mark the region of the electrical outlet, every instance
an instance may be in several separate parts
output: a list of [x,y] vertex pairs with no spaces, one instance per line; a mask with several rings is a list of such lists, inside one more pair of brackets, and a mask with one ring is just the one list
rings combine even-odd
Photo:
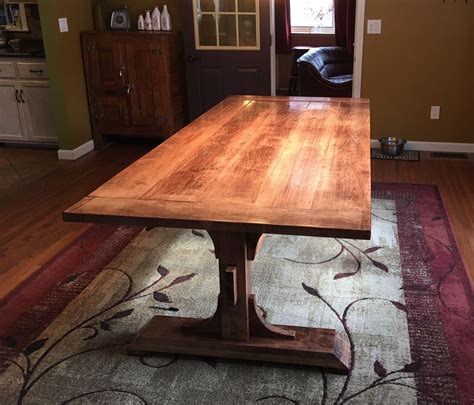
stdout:
[[440,106],[431,106],[431,110],[430,119],[435,120],[441,119],[440,118]]
[[58,19],[59,23],[59,28],[61,33],[64,33],[69,32],[68,21],[68,19],[66,18],[60,18]]
[[368,20],[367,27],[367,33],[370,34],[381,34],[382,32],[382,20]]

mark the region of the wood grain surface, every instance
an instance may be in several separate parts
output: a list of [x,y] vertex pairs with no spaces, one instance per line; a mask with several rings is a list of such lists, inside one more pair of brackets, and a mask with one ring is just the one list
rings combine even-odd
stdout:
[[371,219],[370,212],[371,173],[370,168],[370,106],[367,100],[242,96],[232,96],[222,102],[66,211],[63,218],[68,221],[94,222],[207,229],[213,231],[231,231],[261,233],[276,233],[317,236],[339,236],[366,239],[370,238]]

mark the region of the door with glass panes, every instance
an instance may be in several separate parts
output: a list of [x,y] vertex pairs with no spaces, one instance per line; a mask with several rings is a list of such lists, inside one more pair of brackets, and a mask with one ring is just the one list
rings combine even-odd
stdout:
[[183,12],[185,51],[187,74],[188,104],[189,119],[193,120],[229,95],[270,95],[271,89],[270,52],[270,0],[180,0]]

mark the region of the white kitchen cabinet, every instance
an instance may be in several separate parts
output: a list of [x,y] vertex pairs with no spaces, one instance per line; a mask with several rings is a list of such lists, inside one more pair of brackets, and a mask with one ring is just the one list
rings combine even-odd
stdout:
[[23,108],[28,139],[35,142],[45,142],[52,143],[57,142],[54,121],[54,114],[52,102],[52,92],[49,83],[35,82],[29,83],[22,83],[20,89]]
[[13,141],[28,141],[26,126],[25,128],[24,109],[20,99],[20,93],[19,86],[14,82],[0,82],[0,140]]
[[2,59],[3,66],[14,66],[14,75],[9,70],[9,75],[14,77],[10,79],[0,79],[0,142],[8,142],[57,144],[51,88],[48,80],[46,62],[35,60],[12,59],[7,61]]

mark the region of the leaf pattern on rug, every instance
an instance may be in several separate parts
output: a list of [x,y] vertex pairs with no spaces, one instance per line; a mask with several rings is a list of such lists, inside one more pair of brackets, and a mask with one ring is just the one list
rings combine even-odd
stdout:
[[334,276],[334,280],[339,280],[355,276],[361,272],[362,268],[362,260],[357,256],[362,256],[375,267],[387,273],[389,272],[388,266],[372,258],[370,254],[374,253],[384,248],[381,246],[374,246],[369,248],[363,249],[359,247],[354,243],[350,241],[342,239],[334,238],[334,241],[340,245],[340,249],[336,255],[318,262],[300,261],[293,259],[285,258],[287,261],[299,264],[312,265],[319,265],[331,262],[341,257],[346,252],[352,259],[354,266],[353,271],[347,272],[339,273]]
[[[47,338],[43,338],[35,341],[22,350],[16,349],[16,338],[9,336],[3,339],[7,346],[18,351],[23,356],[25,366],[14,360],[9,361],[20,370],[23,382],[18,395],[17,405],[23,404],[29,393],[42,379],[46,374],[70,359],[92,352],[123,346],[130,343],[129,341],[89,348],[57,360],[49,360],[55,349],[59,345],[69,336],[81,330],[92,331],[90,335],[82,340],[91,341],[97,338],[101,332],[107,333],[112,332],[114,322],[120,322],[132,315],[136,311],[134,307],[116,311],[119,307],[136,300],[151,296],[160,302],[171,302],[167,295],[161,291],[189,281],[196,275],[193,273],[177,277],[170,283],[155,291],[147,292],[156,287],[171,272],[161,265],[156,269],[159,277],[148,285],[133,293],[133,280],[127,272],[122,269],[113,267],[107,267],[102,270],[121,273],[127,282],[126,291],[120,299],[74,326],[52,341]],[[146,404],[146,400],[137,394],[129,391],[117,389],[107,389],[105,390],[97,390],[76,396],[64,402],[65,404],[101,393],[123,393],[136,398]],[[33,358],[34,354],[40,351],[45,349],[37,358]],[[162,367],[172,365],[177,360],[174,359]],[[71,282],[71,275],[64,281]]]
[[[333,404],[343,404],[353,399],[370,390],[378,387],[382,385],[391,384],[400,385],[415,391],[419,391],[418,387],[404,383],[403,380],[414,378],[414,373],[420,369],[420,364],[415,362],[405,366],[400,369],[388,372],[379,360],[375,361],[373,366],[374,372],[379,378],[375,380],[367,386],[352,394],[346,395],[352,377],[355,364],[355,357],[356,349],[354,340],[348,324],[348,318],[350,309],[359,303],[369,301],[388,302],[394,305],[399,310],[406,312],[405,306],[401,303],[382,298],[376,298],[368,297],[355,300],[348,304],[345,308],[342,313],[338,312],[319,292],[316,288],[307,285],[302,283],[303,289],[309,294],[318,299],[326,305],[336,317],[342,325],[344,331],[348,339],[350,347],[350,359],[349,372],[345,380],[344,384]],[[324,385],[324,391],[323,398],[327,398],[327,385]],[[429,393],[423,393],[429,397]],[[409,374],[408,376],[399,374]]]

